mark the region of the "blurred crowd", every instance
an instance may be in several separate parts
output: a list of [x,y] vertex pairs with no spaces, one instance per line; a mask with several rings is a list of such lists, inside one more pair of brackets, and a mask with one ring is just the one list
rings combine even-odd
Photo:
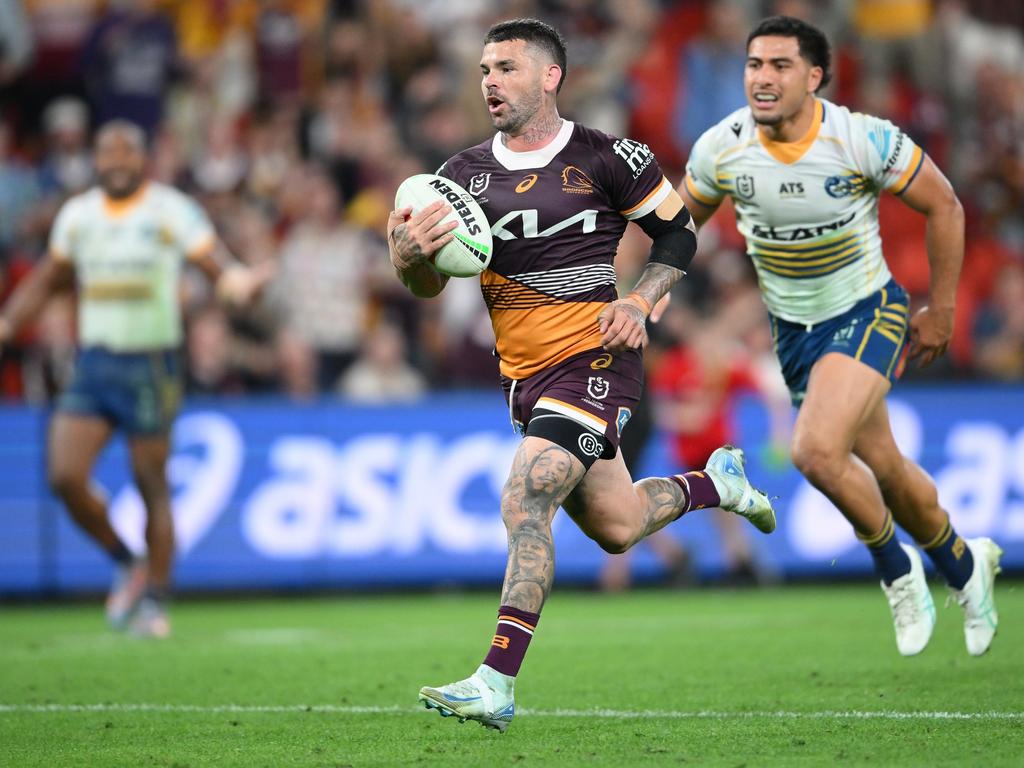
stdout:
[[[489,24],[504,18],[533,15],[557,25],[569,42],[569,77],[559,100],[562,116],[650,144],[671,180],[679,181],[689,148],[699,134],[743,103],[744,38],[755,20],[774,12],[802,17],[822,27],[833,41],[836,78],[823,96],[903,126],[951,178],[967,211],[968,241],[953,349],[941,365],[910,375],[1020,380],[1024,366],[1024,5],[956,0],[716,0],[167,0],[5,0],[0,3],[0,296],[6,295],[44,253],[52,219],[64,199],[94,184],[90,144],[95,127],[117,116],[143,125],[151,142],[152,177],[190,192],[205,206],[230,252],[250,264],[275,264],[275,277],[257,306],[227,311],[197,276],[188,276],[181,291],[186,313],[188,390],[194,394],[284,393],[297,398],[331,395],[369,402],[405,400],[438,388],[494,386],[493,336],[475,280],[453,280],[440,298],[426,301],[410,297],[390,269],[383,229],[396,187],[409,174],[436,169],[446,158],[492,133],[478,88],[480,43]],[[713,337],[702,355],[771,362],[764,315],[743,245],[726,211],[701,232],[701,252],[655,336],[654,367],[666,349]],[[44,401],[65,381],[73,358],[74,298],[56,298],[0,361],[0,397]],[[923,220],[889,195],[881,199],[883,238],[891,270],[920,303],[929,289]],[[647,257],[645,236],[631,226],[616,259],[624,283],[634,278]]]

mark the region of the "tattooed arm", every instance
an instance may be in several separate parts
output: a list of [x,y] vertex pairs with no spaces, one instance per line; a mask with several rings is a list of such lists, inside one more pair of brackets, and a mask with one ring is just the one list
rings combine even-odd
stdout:
[[654,240],[651,259],[633,290],[624,298],[611,303],[598,317],[603,347],[613,353],[642,348],[647,344],[646,321],[648,314],[655,323],[665,309],[669,289],[685,274],[684,269],[695,249],[694,227],[679,195],[673,191],[653,212],[638,220],[641,226]]
[[437,272],[430,263],[430,257],[438,250],[452,240],[451,230],[457,227],[457,222],[440,223],[451,209],[450,205],[437,201],[412,216],[411,207],[391,212],[387,226],[387,238],[390,258],[400,279],[415,296],[426,298],[438,295],[447,283],[448,277]]

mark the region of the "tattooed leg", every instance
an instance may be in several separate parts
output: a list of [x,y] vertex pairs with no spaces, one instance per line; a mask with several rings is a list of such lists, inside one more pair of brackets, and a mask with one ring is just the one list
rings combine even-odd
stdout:
[[502,516],[509,535],[509,553],[501,604],[538,614],[550,592],[554,575],[554,545],[550,526],[558,507],[584,476],[585,470],[581,462],[566,450],[542,438],[526,437],[517,451],[510,474],[502,493]]
[[620,454],[613,459],[597,462],[562,505],[583,531],[609,553],[623,553],[641,540],[679,517],[685,507],[686,499],[681,487],[669,478],[646,478],[634,484]]

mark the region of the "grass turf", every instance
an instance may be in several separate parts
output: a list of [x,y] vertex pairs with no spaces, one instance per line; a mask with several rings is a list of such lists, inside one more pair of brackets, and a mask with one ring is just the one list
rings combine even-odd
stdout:
[[[1020,765],[1024,757],[1024,589],[1007,580],[996,587],[1002,625],[991,653],[977,660],[965,655],[959,608],[942,609],[938,589],[939,623],[929,648],[916,659],[898,657],[883,597],[873,586],[800,587],[748,592],[649,592],[618,596],[558,593],[549,602],[517,688],[519,714],[506,735],[415,708],[417,688],[466,677],[481,659],[494,626],[495,598],[479,595],[187,602],[173,606],[174,637],[165,643],[140,641],[106,631],[97,605],[7,606],[0,614],[0,766],[459,766],[806,765]],[[910,712],[991,713],[981,718],[903,717]]]

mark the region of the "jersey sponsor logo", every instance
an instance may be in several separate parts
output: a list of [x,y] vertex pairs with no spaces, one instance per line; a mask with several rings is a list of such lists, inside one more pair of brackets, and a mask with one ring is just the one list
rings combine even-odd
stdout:
[[463,222],[467,228],[468,234],[472,236],[479,234],[482,230],[481,224],[477,222],[466,203],[465,199],[440,177],[429,182],[429,185],[445,196],[445,199],[451,204],[453,209]]
[[530,190],[536,182],[539,174],[533,173],[528,175],[515,187],[515,191],[518,195],[524,193]]
[[805,192],[804,187],[802,182],[781,182],[779,190],[779,194],[782,198],[805,197]]
[[561,175],[563,188],[563,192],[571,194],[592,194],[594,190],[594,185],[591,179],[581,170],[575,166],[571,165],[567,165],[563,170]]
[[886,162],[883,168],[883,173],[888,173],[894,166],[897,160],[900,156],[905,135],[902,131],[898,134],[896,142],[891,155]]
[[600,356],[590,363],[590,368],[593,370],[601,370],[610,367],[613,361],[613,356],[608,353],[600,355]]
[[480,173],[471,178],[467,187],[468,191],[474,196],[478,196],[488,188],[490,180],[491,173]]
[[765,227],[758,224],[753,224],[752,237],[781,241],[797,241],[813,239],[840,229],[853,221],[856,216],[855,212],[841,219],[813,227],[796,227],[792,229],[779,229],[773,226]]
[[648,145],[628,139],[617,139],[612,146],[614,153],[622,158],[631,170],[634,179],[638,178],[641,174],[654,160],[654,156]]
[[625,426],[631,417],[631,409],[624,407],[619,407],[616,422],[617,435],[620,437]]
[[603,447],[599,438],[590,432],[581,433],[578,439],[578,445],[581,451],[586,455],[599,459],[603,452]]
[[610,383],[602,377],[598,376],[588,377],[588,394],[592,397],[598,400],[602,400],[609,394],[610,388]]
[[748,200],[752,198],[755,192],[754,181],[754,177],[745,174],[737,177],[735,187],[737,195],[742,198]]
[[[596,226],[598,211],[593,209],[584,210],[542,231],[538,231],[538,211],[533,209],[511,211],[494,223],[491,228],[492,235],[503,240],[528,239],[551,236],[569,227],[578,222],[582,222],[582,232],[586,234],[596,231]],[[505,227],[518,218],[522,219],[522,235],[517,235]]]

